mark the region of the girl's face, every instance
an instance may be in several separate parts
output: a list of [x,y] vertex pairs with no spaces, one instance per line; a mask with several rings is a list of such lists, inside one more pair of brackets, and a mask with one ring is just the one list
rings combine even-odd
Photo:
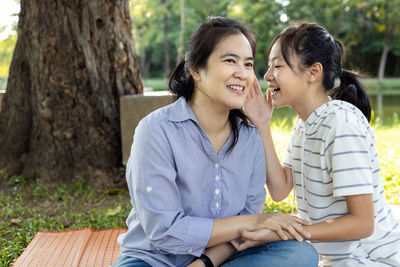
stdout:
[[247,39],[243,34],[232,34],[222,39],[213,50],[208,59],[206,67],[198,69],[197,71],[191,72],[195,81],[195,87],[200,91],[197,96],[208,101],[214,105],[218,105],[228,110],[241,108],[243,105],[250,87],[253,83],[254,77],[254,72],[253,68],[254,62],[251,45]]
[[268,60],[268,69],[263,78],[266,80],[271,91],[272,101],[273,106],[276,107],[289,106],[296,110],[296,106],[304,104],[307,99],[307,82],[305,73],[299,68],[299,61],[298,57],[292,54],[290,61],[292,68],[286,63],[282,55],[280,43],[278,40],[272,47]]

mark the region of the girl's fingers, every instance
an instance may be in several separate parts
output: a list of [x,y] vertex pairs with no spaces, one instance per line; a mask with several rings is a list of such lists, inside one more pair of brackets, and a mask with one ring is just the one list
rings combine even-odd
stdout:
[[285,230],[288,231],[297,241],[302,242],[304,239],[301,234],[300,234],[295,230],[293,226],[290,226]]
[[307,221],[295,216],[292,216],[296,218],[295,220],[300,224],[305,225],[312,225],[312,222]]
[[311,238],[311,233],[310,233],[303,228],[302,225],[298,224],[296,225],[294,225],[294,227],[297,233],[301,234],[304,238],[308,239]]
[[253,85],[254,89],[255,95],[259,95],[263,93],[262,92],[259,84],[257,78],[255,78],[254,81]]

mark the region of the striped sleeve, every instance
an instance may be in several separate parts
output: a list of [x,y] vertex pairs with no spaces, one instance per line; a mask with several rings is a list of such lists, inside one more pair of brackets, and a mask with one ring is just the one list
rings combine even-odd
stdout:
[[365,194],[373,193],[372,174],[373,171],[370,157],[369,148],[370,139],[366,130],[360,125],[345,122],[332,129],[331,128],[331,133],[325,142],[325,157],[327,166],[333,180],[333,197],[343,196]]

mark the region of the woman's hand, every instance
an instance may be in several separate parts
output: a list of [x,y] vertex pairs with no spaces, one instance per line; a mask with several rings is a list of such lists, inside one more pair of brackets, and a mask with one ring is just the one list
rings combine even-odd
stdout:
[[[291,237],[301,242],[304,238],[308,239],[312,235],[303,228],[304,225],[311,225],[312,223],[304,220],[296,216],[286,214],[278,213],[269,213],[267,214],[259,214],[255,223],[246,230],[242,232],[242,235],[246,234],[244,237],[247,238],[247,234],[262,229],[266,229],[274,231],[282,240],[287,240]],[[249,237],[253,237],[255,235],[249,235]],[[286,235],[289,234],[290,236]]]
[[256,77],[255,77],[253,85],[250,89],[244,104],[244,111],[246,115],[250,120],[257,128],[262,127],[267,124],[268,124],[273,112],[273,107],[269,89],[268,93],[267,101],[262,92]]
[[271,214],[259,214],[256,219],[254,225],[244,229],[239,230],[241,235],[240,240],[243,242],[239,242],[236,240],[230,242],[237,250],[243,250],[250,247],[259,246],[269,242],[276,241],[280,239],[282,240],[295,239],[301,242],[305,238],[309,239],[312,235],[303,228],[304,225],[311,225],[311,223],[295,216],[278,213]]
[[274,231],[267,229],[261,229],[253,231],[248,231],[244,229],[240,230],[242,236],[239,240],[235,240],[231,241],[232,246],[237,250],[240,251],[244,250],[248,248],[253,247],[260,246],[270,242],[276,241],[276,234]]
[[269,213],[265,214],[259,214],[264,216],[260,217],[255,224],[247,229],[248,232],[255,231],[262,229],[268,229],[273,231],[278,234],[279,237],[283,240],[288,240],[289,238],[286,233],[289,233],[292,237],[298,241],[303,241],[305,237],[307,239],[311,237],[311,234],[304,229],[303,225],[311,225],[312,223],[304,220],[296,216],[280,213]]

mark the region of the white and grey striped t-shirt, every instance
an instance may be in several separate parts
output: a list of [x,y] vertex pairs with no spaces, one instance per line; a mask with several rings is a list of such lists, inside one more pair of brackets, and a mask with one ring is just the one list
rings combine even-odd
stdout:
[[356,266],[364,264],[368,266],[400,266],[400,225],[399,220],[395,218],[386,200],[383,186],[381,181],[378,155],[376,149],[373,129],[369,124],[364,115],[354,106],[346,102],[332,99],[315,110],[304,123],[300,118],[296,119],[291,139],[282,164],[292,169],[297,197],[297,204],[300,217],[315,223],[320,222],[347,214],[348,213],[345,196],[373,193],[375,224],[374,233],[368,238],[357,240],[334,242],[311,242],[320,254],[328,261],[327,266]]

